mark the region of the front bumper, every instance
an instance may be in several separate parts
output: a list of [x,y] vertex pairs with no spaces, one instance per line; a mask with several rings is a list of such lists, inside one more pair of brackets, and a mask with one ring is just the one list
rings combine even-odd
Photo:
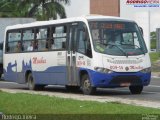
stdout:
[[140,85],[145,86],[149,85],[151,77],[151,72],[147,73],[137,72],[132,72],[134,73],[130,72],[126,73],[125,71],[125,73],[121,72],[114,72],[109,74],[105,73],[101,73],[96,71],[89,70],[89,74],[91,79],[92,86],[97,87],[121,87],[133,85]]

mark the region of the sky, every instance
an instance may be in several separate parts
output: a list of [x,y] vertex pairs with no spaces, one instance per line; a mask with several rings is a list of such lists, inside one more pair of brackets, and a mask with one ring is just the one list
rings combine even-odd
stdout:
[[75,17],[85,15],[90,13],[90,7],[89,3],[90,5],[90,0],[69,0],[71,1],[69,6],[65,6],[66,14],[67,12],[67,17]]
[[[143,21],[147,21],[147,19],[143,19],[143,17],[147,17],[148,15],[146,14],[150,14],[150,31],[155,31],[156,29],[156,28],[160,27],[160,7],[157,7],[153,8],[155,7],[148,8],[150,7],[145,8],[139,7],[135,7],[132,5],[126,5],[126,0],[121,0],[120,7],[121,5],[120,10],[121,15],[119,16],[130,19],[135,20],[137,19],[137,17],[142,17]],[[138,15],[139,13],[139,16]]]
[[[126,0],[120,0],[120,16],[124,18],[135,20],[137,20],[138,15],[142,17],[143,16],[147,17],[146,16],[142,14],[146,14],[149,10],[150,12],[150,31],[155,31],[157,27],[160,27],[160,7],[155,8],[151,7],[153,8],[138,8],[131,5],[127,5],[126,2]],[[68,6],[65,6],[66,11],[67,15],[67,17],[73,17],[85,15],[90,13],[90,0],[70,0],[71,2],[72,3]]]

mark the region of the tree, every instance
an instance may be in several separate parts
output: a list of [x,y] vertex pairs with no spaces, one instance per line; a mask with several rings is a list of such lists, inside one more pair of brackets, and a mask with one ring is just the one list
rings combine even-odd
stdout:
[[57,17],[64,18],[66,17],[65,9],[63,5],[69,5],[70,1],[71,0],[1,0],[0,5],[0,16],[5,17],[34,17],[38,19],[38,20],[42,20],[57,19]]
[[31,4],[27,4],[23,5],[21,4],[23,0],[1,0],[0,3],[0,17],[26,17],[27,15],[27,13]]
[[68,5],[69,4],[69,0],[37,0],[39,1],[35,2],[33,6],[30,10],[28,16],[30,17],[35,16],[40,20],[46,20],[53,19],[57,19],[58,15],[61,18],[65,18],[66,16],[65,9],[62,4]]
[[16,9],[16,4],[15,6],[14,2],[7,0],[1,0],[0,3],[0,16],[3,17],[10,17],[15,16],[15,15],[16,11],[15,13]]
[[157,39],[156,36],[156,32],[154,31],[150,33],[151,45],[151,49],[156,49],[156,43]]

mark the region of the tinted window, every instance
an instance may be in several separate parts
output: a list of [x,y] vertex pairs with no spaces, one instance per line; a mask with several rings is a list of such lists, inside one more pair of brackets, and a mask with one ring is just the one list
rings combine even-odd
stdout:
[[24,32],[22,33],[23,35],[22,39],[23,41],[23,45],[24,51],[33,51],[34,49],[34,44],[32,44],[34,41],[34,29],[27,29],[22,31]]
[[51,48],[52,50],[61,49],[66,49],[66,38],[67,34],[66,30],[67,32],[67,27],[65,26],[58,26],[56,27],[52,27],[51,42]]
[[19,30],[17,31],[11,31],[7,33],[7,36],[6,49],[7,52],[22,52],[23,50],[23,48],[21,40],[21,31]]
[[129,22],[111,21],[96,21],[94,22],[90,22],[90,25],[92,37],[94,45],[95,51],[100,52],[105,54],[122,56],[131,55],[138,55],[146,53],[147,51],[145,44],[145,43],[137,25],[133,22]]
[[47,27],[45,28],[37,28],[36,31],[36,35],[35,46],[35,50],[42,51],[44,51],[45,49],[45,51],[49,49],[48,45],[50,30],[51,29]]

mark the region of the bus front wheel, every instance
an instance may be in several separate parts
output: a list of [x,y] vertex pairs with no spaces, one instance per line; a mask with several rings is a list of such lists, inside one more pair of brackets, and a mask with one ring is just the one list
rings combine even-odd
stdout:
[[96,91],[96,87],[92,87],[89,77],[87,74],[83,75],[82,78],[81,85],[83,93],[87,95],[91,95],[95,93]]
[[129,89],[132,94],[140,94],[142,92],[143,88],[143,86],[130,86]]

